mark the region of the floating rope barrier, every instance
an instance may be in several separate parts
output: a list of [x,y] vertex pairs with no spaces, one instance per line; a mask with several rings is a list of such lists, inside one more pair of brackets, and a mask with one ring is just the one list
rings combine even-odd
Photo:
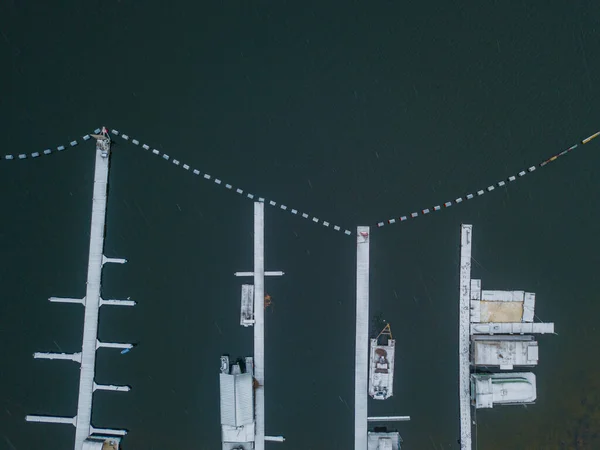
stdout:
[[[79,144],[77,140],[73,140],[67,145],[60,145],[54,150],[48,148],[42,151],[38,152],[27,153],[13,154],[0,155],[0,160],[17,160],[34,159],[42,156],[54,154],[61,152],[69,148],[77,146]],[[85,134],[87,135],[82,136],[83,141],[87,141],[91,138],[90,134]],[[97,129],[93,132],[96,134],[100,133],[101,129]]]
[[[447,208],[453,205],[462,203],[465,199],[469,200],[483,195],[487,192],[491,192],[498,187],[504,187],[508,183],[514,182],[518,178],[520,178],[536,170],[536,166],[532,166],[523,171],[518,172],[517,176],[510,176],[504,180],[500,181],[485,188],[478,190],[475,194],[471,193],[467,194],[463,197],[459,197],[452,201],[448,201],[442,204],[437,205],[431,208],[428,208],[413,212],[409,215],[400,216],[399,218],[393,218],[386,221],[377,222],[377,227],[380,228],[387,224],[393,224],[407,221],[410,218],[415,218],[421,215],[427,215],[433,212],[439,211],[444,208]],[[577,148],[580,144],[576,144],[540,163],[537,167],[543,167]],[[580,141],[581,145],[585,145],[595,138],[600,136],[600,131]]]
[[[461,203],[466,200],[470,200],[483,195],[517,180],[527,174],[535,171],[537,167],[541,168],[563,156],[577,148],[579,144],[576,144],[538,164],[521,171],[516,176],[512,175],[505,179],[469,194],[434,206],[416,211],[409,214],[377,223],[377,227],[381,228],[387,224],[392,224],[406,221],[410,218],[416,218],[422,215],[426,215]],[[274,207],[311,221],[350,236],[352,232],[337,225],[333,225],[329,222],[287,206],[262,197],[258,197],[239,188],[234,188],[231,184],[225,183],[220,179],[192,168],[187,164],[182,164],[179,160],[171,158],[168,154],[162,153],[156,149],[152,149],[151,153],[158,156],[165,160],[208,181],[212,181],[249,199],[269,204]],[[0,160],[15,160],[34,159],[41,156],[63,151],[69,147],[74,147],[78,145],[78,140],[72,140],[68,146],[61,145],[56,148],[56,152],[50,149],[46,149],[40,152],[0,155]],[[151,147],[146,144],[140,144],[139,140],[131,138],[127,134],[123,134],[112,128],[111,133],[149,152]],[[600,135],[600,131],[582,140],[580,144],[585,145]],[[86,142],[91,138],[90,134],[86,134],[81,138]],[[97,128],[93,134],[99,134],[101,129]]]
[[149,153],[162,157],[163,160],[170,161],[173,165],[178,166],[187,171],[208,181],[211,181],[218,185],[222,186],[228,190],[234,191],[238,194],[252,200],[266,203],[275,208],[285,211],[287,211],[293,215],[301,217],[315,223],[334,230],[334,231],[341,232],[346,235],[352,235],[351,231],[347,229],[343,229],[337,225],[333,225],[329,222],[310,215],[309,214],[276,202],[272,200],[268,200],[263,197],[258,197],[239,188],[235,188],[231,184],[225,183],[220,179],[213,176],[207,173],[203,173],[187,164],[183,163],[179,160],[173,158],[169,155],[156,149],[151,149],[149,145],[145,144],[140,144],[139,140],[131,138],[129,135],[121,133],[118,130],[112,129],[111,133],[116,136],[120,136],[123,140],[127,141],[136,146],[140,147]]

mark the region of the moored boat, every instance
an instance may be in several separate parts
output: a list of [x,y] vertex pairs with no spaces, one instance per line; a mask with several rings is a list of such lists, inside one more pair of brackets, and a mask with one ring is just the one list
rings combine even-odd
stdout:
[[388,323],[375,339],[371,339],[370,353],[369,390],[369,395],[376,400],[385,400],[393,395],[394,360],[395,358],[395,341],[392,337],[390,326]]

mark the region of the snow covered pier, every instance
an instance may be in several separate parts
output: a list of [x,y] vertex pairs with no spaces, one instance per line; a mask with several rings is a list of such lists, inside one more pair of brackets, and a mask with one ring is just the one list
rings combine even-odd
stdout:
[[[461,450],[472,450],[472,433],[471,406],[478,408],[491,408],[493,404],[525,405],[534,402],[537,396],[535,375],[531,373],[512,372],[504,373],[490,373],[488,368],[510,371],[516,366],[534,366],[538,364],[539,354],[538,344],[531,334],[554,333],[554,323],[534,323],[535,313],[535,293],[518,290],[482,290],[481,279],[471,279],[472,225],[462,224],[461,229],[459,326],[459,381]],[[487,372],[477,374],[478,368],[486,368]]]
[[410,420],[410,416],[368,416],[369,364],[370,359],[369,338],[369,315],[370,235],[370,228],[366,226],[357,226],[356,296],[356,322],[355,345],[355,397],[354,401],[355,423],[354,429],[355,437],[354,450],[374,450],[381,449],[400,450],[402,440],[398,431],[387,431],[387,427],[378,427],[373,431],[369,431],[369,423],[382,422],[398,422]]
[[472,444],[471,412],[470,395],[470,297],[471,269],[472,225],[463,225],[461,227],[460,277],[460,295],[459,318],[459,374],[460,420],[460,444],[461,450],[471,450]]
[[71,360],[81,364],[77,414],[73,418],[28,415],[25,420],[34,422],[73,424],[76,428],[74,450],[81,450],[99,442],[118,449],[121,436],[126,434],[125,430],[93,428],[91,424],[92,399],[94,390],[129,391],[129,386],[99,385],[94,382],[96,350],[100,347],[127,349],[132,348],[133,344],[102,343],[97,340],[99,308],[104,304],[110,305],[133,306],[135,302],[128,300],[101,300],[101,273],[104,263],[126,263],[124,259],[105,257],[103,253],[110,151],[110,138],[106,129],[96,131],[96,153],[89,255],[86,294],[83,299],[51,297],[50,302],[81,303],[85,306],[82,351],[75,354],[35,353],[33,358]]
[[[264,450],[266,441],[273,441],[282,442],[284,437],[278,437],[265,436],[265,409],[264,386],[265,369],[264,340],[264,321],[265,299],[264,281],[265,275],[272,276],[280,276],[285,273],[281,271],[264,272],[264,202],[254,202],[254,272],[236,272],[234,276],[253,276],[254,282],[253,288],[254,294],[254,308],[253,317],[243,304],[246,316],[241,325],[250,325],[254,327],[254,346],[253,369],[255,384],[254,394],[255,398],[255,425],[254,450]],[[250,290],[246,284],[242,289],[242,302]]]
[[359,226],[357,230],[356,297],[356,330],[355,353],[355,450],[367,450],[368,416],[367,412],[368,390],[369,344],[369,250],[370,242],[369,227]]

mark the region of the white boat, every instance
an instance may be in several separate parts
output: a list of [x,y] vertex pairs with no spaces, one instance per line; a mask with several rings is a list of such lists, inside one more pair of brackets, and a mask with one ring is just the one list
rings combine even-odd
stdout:
[[472,337],[471,348],[472,359],[475,366],[492,367],[498,367],[502,370],[512,370],[514,366],[535,366],[538,362],[538,344],[531,335],[510,335],[506,336],[498,335],[489,336],[483,335],[476,335]]
[[402,439],[397,431],[387,431],[387,429],[377,431],[369,431],[367,441],[367,450],[401,450]]
[[120,448],[121,438],[113,436],[106,436],[92,435],[86,439],[83,443],[82,450],[119,450]]
[[504,404],[521,405],[534,403],[536,399],[536,379],[534,373],[507,373],[475,374],[471,375],[471,403],[477,408],[491,408],[496,404]]
[[105,158],[109,155],[111,142],[110,135],[106,127],[102,127],[101,134],[92,134],[91,136],[96,139],[96,148],[101,151],[101,156]]
[[[385,400],[393,395],[393,382],[394,370],[395,348],[395,341],[392,337],[389,323],[388,323],[375,339],[371,339],[370,352],[369,391],[369,395],[376,400]],[[387,336],[387,342],[380,344],[380,339],[385,340]]]

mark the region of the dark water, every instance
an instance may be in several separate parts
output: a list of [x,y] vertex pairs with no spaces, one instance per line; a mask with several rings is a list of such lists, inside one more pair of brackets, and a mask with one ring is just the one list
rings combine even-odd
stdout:
[[[443,202],[490,184],[538,162],[599,130],[599,4],[591,2],[546,2],[544,7],[515,1],[452,5],[447,2],[335,3],[245,2],[214,5],[119,1],[52,4],[7,0],[0,5],[0,125],[3,153],[33,152],[64,143],[106,123],[228,182],[345,227],[374,223]],[[600,163],[599,142],[593,142],[507,188],[431,216],[372,232],[371,314],[386,317],[397,340],[395,395],[390,401],[370,403],[370,414],[411,414],[412,420],[399,426],[407,449],[458,449],[457,343],[459,223],[474,224],[474,273],[488,289],[523,289],[537,292],[537,316],[556,323],[558,336],[541,336],[537,404],[527,408],[499,408],[477,412],[479,449],[600,449],[597,274],[599,254],[596,166]],[[112,159],[105,253],[130,259],[126,266],[108,266],[104,272],[103,297],[136,299],[138,307],[101,310],[99,338],[106,341],[141,341],[140,346],[126,356],[105,349],[98,353],[97,382],[133,385],[131,393],[100,392],[94,397],[93,424],[99,427],[127,427],[126,449],[219,449],[218,358],[223,352],[242,357],[252,351],[252,330],[239,327],[239,284],[232,272],[252,269],[252,203],[119,141]],[[72,448],[74,427],[24,423],[25,413],[75,415],[78,373],[76,363],[32,360],[33,351],[78,351],[84,310],[76,305],[49,304],[49,296],[84,296],[93,172],[92,145],[87,145],[35,161],[1,161],[0,293],[0,449]],[[266,281],[275,306],[266,313],[266,432],[288,437],[282,449],[347,449],[353,446],[354,239],[267,207],[266,269],[287,271],[285,278]]]

